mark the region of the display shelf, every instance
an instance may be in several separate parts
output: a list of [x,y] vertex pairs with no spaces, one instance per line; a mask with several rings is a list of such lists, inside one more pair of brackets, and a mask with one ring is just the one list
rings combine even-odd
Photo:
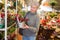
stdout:
[[7,28],[8,32],[7,37],[7,39],[14,40],[15,36],[16,38],[15,29],[15,24],[17,23],[13,23],[12,25]]
[[15,31],[7,35],[8,36],[7,39],[12,40],[14,40],[16,36]]
[[5,31],[5,28],[1,29],[0,30],[1,31]]

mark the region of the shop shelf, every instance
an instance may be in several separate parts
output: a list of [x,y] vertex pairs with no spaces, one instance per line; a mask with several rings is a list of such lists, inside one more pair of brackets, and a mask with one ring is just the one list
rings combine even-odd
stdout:
[[5,31],[5,28],[1,29],[0,30],[1,31]]

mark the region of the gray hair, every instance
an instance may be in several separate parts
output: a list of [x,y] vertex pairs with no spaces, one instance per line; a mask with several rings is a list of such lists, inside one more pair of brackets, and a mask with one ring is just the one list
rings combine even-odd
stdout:
[[39,7],[39,3],[38,2],[33,2],[31,5],[31,6],[35,6]]

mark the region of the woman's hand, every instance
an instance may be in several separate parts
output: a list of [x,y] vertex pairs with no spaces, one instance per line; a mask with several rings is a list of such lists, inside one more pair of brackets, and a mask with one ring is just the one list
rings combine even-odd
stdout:
[[24,29],[28,29],[29,27],[29,26],[25,24],[24,27]]

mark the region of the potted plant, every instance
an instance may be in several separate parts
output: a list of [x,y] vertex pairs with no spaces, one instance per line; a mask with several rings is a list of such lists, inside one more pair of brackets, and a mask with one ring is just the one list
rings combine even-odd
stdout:
[[52,11],[54,11],[54,9],[53,9],[56,4],[57,4],[56,0],[51,0],[50,3],[50,4],[52,7]]
[[57,3],[55,0],[51,0],[50,3],[50,4],[52,7],[53,9],[54,7]]

